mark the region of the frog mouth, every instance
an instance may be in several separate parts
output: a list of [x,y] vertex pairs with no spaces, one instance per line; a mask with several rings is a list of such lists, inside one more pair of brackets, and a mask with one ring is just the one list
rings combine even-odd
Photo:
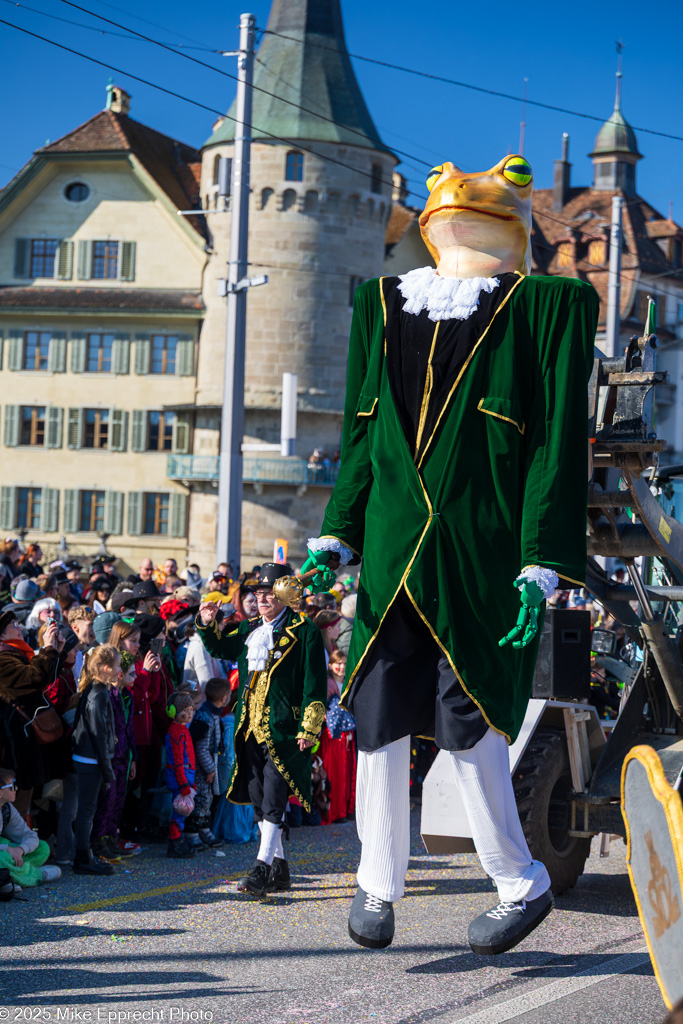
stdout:
[[432,210],[423,212],[419,219],[420,227],[424,227],[433,215],[451,210],[456,211],[472,212],[507,222],[520,220],[517,216],[513,214],[508,215],[494,212],[478,207],[452,204],[446,204]]

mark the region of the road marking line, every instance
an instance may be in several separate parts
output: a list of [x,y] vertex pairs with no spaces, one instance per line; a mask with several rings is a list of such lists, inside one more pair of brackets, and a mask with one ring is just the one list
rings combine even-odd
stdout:
[[233,881],[242,877],[238,872],[231,875],[222,874],[208,877],[203,879],[154,889],[141,892],[124,894],[101,900],[67,906],[61,913],[81,913],[92,910],[124,903],[147,899],[152,897],[209,885],[219,881]]
[[599,965],[582,971],[577,974],[554,982],[466,1017],[451,1018],[451,1024],[501,1024],[595,984],[599,981],[618,976],[649,962],[649,956],[645,950],[626,954],[622,954]]

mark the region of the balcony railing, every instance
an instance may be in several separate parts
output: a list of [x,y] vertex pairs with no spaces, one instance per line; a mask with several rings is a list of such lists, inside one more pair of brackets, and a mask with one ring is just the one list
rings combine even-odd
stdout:
[[[339,466],[321,466],[310,469],[305,461],[294,459],[277,459],[245,458],[243,464],[243,480],[247,482],[266,484],[282,484],[296,486],[334,486],[339,472]],[[219,474],[219,456],[183,455],[168,455],[167,460],[167,478],[191,481],[217,481]]]

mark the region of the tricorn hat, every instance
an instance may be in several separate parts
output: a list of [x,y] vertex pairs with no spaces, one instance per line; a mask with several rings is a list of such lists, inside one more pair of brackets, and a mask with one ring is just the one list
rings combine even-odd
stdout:
[[264,563],[261,567],[259,579],[252,585],[251,589],[255,591],[259,589],[272,589],[273,584],[279,579],[283,577],[292,575],[292,569],[289,565],[285,565],[272,563]]

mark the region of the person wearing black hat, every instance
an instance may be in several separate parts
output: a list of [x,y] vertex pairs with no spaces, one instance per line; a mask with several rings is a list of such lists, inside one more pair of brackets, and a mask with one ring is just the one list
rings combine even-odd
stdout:
[[290,888],[289,870],[282,846],[282,826],[290,793],[309,811],[311,806],[311,747],[317,741],[325,718],[327,686],[325,653],[320,631],[306,618],[279,602],[272,591],[274,581],[291,573],[291,567],[269,563],[262,566],[259,580],[254,586],[258,604],[259,617],[241,622],[234,630],[222,632],[216,620],[220,605],[207,601],[201,603],[196,623],[198,632],[208,652],[214,657],[238,662],[240,686],[235,713],[235,759],[226,798],[237,804],[251,804],[262,835],[256,863],[237,888],[261,896],[276,889],[282,890]]
[[81,570],[80,563],[75,559],[71,559],[66,562],[65,569],[67,577],[70,583],[71,591],[78,601],[82,600],[84,593],[84,587],[80,581],[81,575]]
[[162,595],[152,579],[135,584],[132,590],[132,598],[135,603],[134,605],[136,614],[141,614],[143,613],[153,615],[157,614]]

